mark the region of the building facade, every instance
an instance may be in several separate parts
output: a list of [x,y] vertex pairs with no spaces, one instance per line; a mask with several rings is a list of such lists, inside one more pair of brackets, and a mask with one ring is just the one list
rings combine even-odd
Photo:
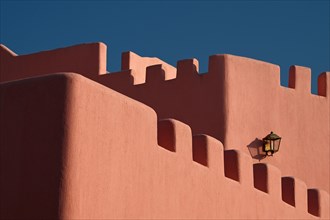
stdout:
[[[329,218],[330,100],[330,72],[320,73],[318,80],[318,95],[311,94],[311,71],[308,67],[291,66],[289,72],[289,88],[280,85],[280,68],[276,65],[252,59],[230,55],[214,55],[209,57],[208,73],[199,73],[197,59],[179,60],[176,68],[157,58],[142,57],[132,52],[122,53],[122,68],[119,72],[108,73],[106,69],[106,45],[102,43],[92,43],[19,56],[2,44],[0,48],[0,89],[1,209],[1,218],[111,219],[116,218],[181,218],[226,219],[230,218],[253,219],[300,219]],[[280,151],[271,157],[263,157],[258,153],[263,143],[261,139],[272,130],[282,137]]]

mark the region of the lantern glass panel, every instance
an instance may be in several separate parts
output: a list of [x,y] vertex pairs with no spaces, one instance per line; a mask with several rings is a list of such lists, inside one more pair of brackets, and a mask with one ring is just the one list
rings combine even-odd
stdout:
[[277,152],[279,149],[280,144],[281,140],[280,138],[276,140],[274,140],[274,152]]
[[271,150],[271,141],[269,140],[265,140],[264,145],[264,151],[267,152]]

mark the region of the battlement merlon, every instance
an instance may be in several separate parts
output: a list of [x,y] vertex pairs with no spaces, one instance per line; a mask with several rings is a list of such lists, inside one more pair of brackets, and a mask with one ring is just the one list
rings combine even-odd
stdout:
[[310,68],[294,65],[289,68],[289,88],[291,88],[295,89],[299,92],[310,93],[311,91],[311,70]]

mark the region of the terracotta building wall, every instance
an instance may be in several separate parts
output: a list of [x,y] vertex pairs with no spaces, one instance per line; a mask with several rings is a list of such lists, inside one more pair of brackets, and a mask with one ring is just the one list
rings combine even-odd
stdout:
[[[311,94],[311,73],[309,68],[297,66],[291,66],[289,74],[289,89],[280,85],[280,68],[276,65],[251,59],[229,55],[214,55],[209,58],[209,71],[201,75],[198,74],[198,63],[196,59],[183,60],[178,62],[176,79],[167,79],[166,64],[148,66],[147,60],[145,67],[138,70],[125,71],[101,76],[93,79],[99,82],[150,106],[157,112],[160,117],[169,117],[177,119],[191,125],[194,134],[204,133],[212,136],[223,142],[226,149],[238,149],[251,154],[257,164],[261,158],[263,162],[274,164],[286,175],[294,175],[306,181],[310,186],[322,188],[329,192],[329,163],[330,153],[329,149],[330,137],[329,98],[330,72],[322,73],[319,77],[319,91],[318,95]],[[281,150],[274,157],[262,158],[255,154],[257,148],[262,146],[262,138],[272,131],[282,136]],[[131,86],[132,80],[127,77],[133,71],[138,71],[141,75],[145,74],[146,83]],[[137,73],[135,72],[133,80],[134,84]]]
[[268,157],[262,161],[276,165],[286,175],[292,174],[304,180],[310,186],[323,188],[329,192],[329,163],[330,153],[329,149],[330,137],[329,87],[330,83],[330,72],[322,73],[319,77],[319,88],[328,88],[319,91],[318,95],[311,94],[311,71],[308,67],[292,66],[289,73],[289,88],[281,87],[279,81],[280,75],[278,66],[245,58],[232,57],[228,57],[228,76],[230,83],[227,90],[228,104],[228,126],[226,132],[226,146],[247,151],[257,145],[264,136],[271,131],[273,131],[282,136],[281,148],[279,152],[272,157]]
[[[314,204],[328,204],[329,196],[329,144],[330,140],[329,115],[329,98],[330,72],[322,73],[319,77],[319,82],[318,86],[319,94],[317,95],[310,94],[310,69],[304,67],[292,66],[290,70],[289,88],[280,86],[280,71],[279,66],[263,62],[246,58],[229,55],[215,55],[210,57],[209,61],[208,72],[204,74],[198,74],[198,61],[195,59],[190,59],[179,61],[176,68],[156,58],[145,58],[131,52],[122,53],[122,70],[116,73],[106,74],[106,46],[100,42],[93,44],[87,44],[29,55],[18,56],[7,48],[3,46],[0,47],[0,81],[3,82],[36,76],[50,73],[71,71],[76,72],[132,98],[148,105],[157,113],[158,118],[172,118],[181,121],[191,127],[188,129],[193,135],[202,134],[207,134],[217,139],[222,142],[225,149],[229,151],[231,149],[239,151],[230,151],[236,153],[227,153],[227,161],[233,161],[234,165],[229,162],[223,164],[229,167],[239,167],[235,162],[235,154],[245,156],[237,156],[250,163],[256,163],[255,167],[254,176],[257,177],[261,173],[261,178],[256,178],[255,187],[263,189],[265,192],[268,189],[265,183],[258,183],[259,179],[265,181],[273,175],[263,175],[268,169],[259,164],[264,162],[270,170],[274,170],[272,164],[276,167],[274,172],[275,178],[270,180],[268,184],[274,184],[276,188],[284,190],[282,197],[288,202],[293,204],[292,189],[300,195],[298,200],[304,203],[306,194],[297,192],[306,192],[305,188],[318,188],[321,190],[309,190],[308,193],[310,202],[309,207],[311,213],[326,212],[330,210],[323,208],[319,209],[316,207],[329,207],[325,206],[311,205]],[[63,124],[65,129],[67,125],[71,125],[67,132],[71,131],[74,138],[69,140],[74,144],[67,145],[76,149],[77,146],[87,144],[86,149],[92,145],[101,146],[106,143],[111,144],[103,137],[116,137],[121,135],[116,131],[114,136],[109,133],[111,126],[124,126],[122,132],[130,135],[117,144],[115,140],[112,144],[119,146],[130,146],[134,142],[136,146],[140,146],[137,141],[143,141],[142,147],[148,146],[151,150],[148,153],[147,157],[141,156],[145,151],[140,152],[134,151],[135,155],[140,155],[142,160],[151,160],[148,162],[144,162],[132,160],[132,166],[136,166],[136,163],[148,163],[142,166],[146,169],[146,173],[140,172],[138,177],[134,176],[133,180],[143,184],[160,177],[153,173],[159,170],[163,170],[170,169],[169,173],[162,177],[163,179],[158,181],[165,181],[167,186],[171,184],[166,182],[168,178],[178,184],[181,191],[175,192],[179,196],[165,199],[165,206],[167,211],[171,206],[174,198],[174,201],[187,197],[190,185],[187,189],[181,185],[180,181],[186,180],[190,183],[196,183],[196,187],[198,186],[204,188],[201,192],[210,196],[205,191],[210,185],[203,185],[202,176],[196,176],[197,169],[185,170],[185,174],[192,172],[193,177],[185,175],[174,174],[178,168],[175,165],[186,166],[177,161],[173,162],[169,159],[161,159],[162,156],[149,155],[153,152],[157,137],[151,140],[146,140],[140,132],[144,131],[147,135],[152,136],[157,133],[156,125],[157,117],[150,108],[144,107],[136,113],[129,113],[121,106],[115,113],[120,115],[120,111],[132,114],[136,116],[129,119],[132,122],[124,124],[129,120],[124,119],[120,120],[109,118],[110,125],[103,125],[102,118],[106,119],[108,117],[104,111],[111,115],[110,112],[111,107],[106,105],[108,98],[104,98],[96,92],[95,96],[84,93],[93,93],[95,88],[97,92],[100,86],[91,86],[79,77],[68,77],[71,79],[75,78],[74,88],[69,90],[74,92],[76,99],[70,99],[74,105],[67,101],[62,102],[61,106],[69,105],[81,110],[70,115],[67,122]],[[271,131],[273,131],[283,137],[282,141],[280,151],[272,157],[265,158],[260,161],[258,155],[255,155],[257,148],[261,146],[261,139]],[[248,209],[252,209],[251,213],[246,210],[237,213],[238,217],[249,216],[253,218],[265,216],[272,212],[265,207],[261,212],[260,216],[255,214],[260,211],[255,209],[257,208],[256,200],[253,207],[248,205]],[[234,208],[240,208],[240,203],[235,202],[235,195],[233,198],[215,187],[209,190],[224,196],[225,200],[230,201],[230,206],[234,206],[233,210],[225,205],[221,206],[221,210],[227,210],[233,212]],[[4,131],[9,129],[5,126],[15,129],[14,125],[10,125],[10,120],[18,120],[19,118],[7,119],[2,112],[2,121],[6,120],[6,123],[2,123],[2,135],[1,141],[5,141],[4,137],[9,137]],[[194,158],[198,162],[205,165],[207,164],[205,157],[207,151],[193,148],[192,152],[196,152]],[[142,122],[138,122],[144,125],[146,121],[153,120],[154,123],[149,124],[150,128],[145,128],[140,131],[141,127],[137,126],[134,117],[141,117]],[[134,194],[135,193],[141,193],[139,188],[134,188],[133,183],[130,185],[125,184],[131,191],[135,196],[143,194]],[[233,174],[228,174],[232,171],[227,171],[227,177],[225,182],[228,181],[228,175],[233,179],[238,180],[238,171],[233,171]],[[20,106],[15,110],[17,112],[11,116],[16,117],[25,106],[30,104],[24,104],[19,103]],[[164,151],[173,155],[173,140],[171,144],[166,143],[162,145],[171,145],[167,147],[170,152]],[[163,161],[161,165],[153,165],[153,160],[149,157],[155,157],[159,161]],[[253,177],[253,172],[246,168],[242,168],[240,173],[251,172],[249,178]],[[120,103],[138,103],[125,97]],[[73,156],[70,160],[74,164],[78,164],[79,159]],[[74,192],[73,198],[78,195],[81,196],[80,191],[76,192],[70,188],[69,193]],[[190,202],[189,208],[197,206],[204,203],[200,203]],[[75,175],[73,179],[71,176],[67,178],[77,181],[83,177]],[[280,178],[280,176],[293,176],[298,179],[294,181],[290,178]],[[243,188],[240,195],[249,192],[250,188]],[[216,205],[222,204],[222,202],[211,196]],[[163,212],[156,207],[153,216]],[[151,167],[159,166],[160,169],[147,169],[151,162]],[[193,142],[198,147],[199,139],[195,137]],[[206,179],[212,183],[221,181],[217,178],[212,180]],[[261,193],[257,190],[257,194],[250,195],[246,195],[254,198]],[[150,202],[148,195],[152,197],[156,194],[146,194],[147,201]],[[216,212],[209,211],[210,217],[213,215],[218,216]],[[165,192],[163,187],[162,191],[151,183],[152,187],[156,187],[159,192]],[[99,190],[106,188],[100,182],[95,183],[102,186]],[[80,209],[77,212],[76,208],[71,213],[82,213]],[[142,210],[138,216],[147,216]],[[31,124],[33,125],[32,121],[28,123],[22,122],[24,126]],[[4,112],[3,108],[4,104],[2,100],[1,107],[1,111]],[[16,133],[20,135],[27,134],[21,131]],[[264,204],[269,204],[270,199],[266,199]],[[119,201],[127,204],[131,204],[126,200]],[[87,112],[98,112],[90,116]],[[284,208],[282,213],[291,212]],[[169,135],[174,134],[171,130],[166,133]],[[191,215],[198,216],[198,210]],[[146,110],[146,115],[154,115],[152,116],[142,116]],[[256,188],[252,187],[251,192],[255,192]],[[137,187],[142,187],[143,191],[149,191],[139,185]],[[179,212],[178,210],[173,212],[176,216]],[[291,189],[291,193],[287,194],[288,188]],[[226,190],[233,191],[231,186]],[[147,119],[143,117],[153,117],[153,119]],[[171,120],[170,124],[178,124]],[[183,138],[181,133],[177,139]],[[162,135],[158,135],[158,139],[162,139]],[[172,165],[163,165],[167,163],[174,163]],[[89,110],[90,105],[96,106]],[[92,169],[86,173],[92,172],[96,171]],[[220,216],[227,217],[222,212]],[[65,144],[60,143],[58,144],[65,147]],[[102,154],[99,154],[93,158],[97,158]],[[118,180],[124,181],[125,180],[118,177]],[[140,200],[137,204],[144,204]],[[126,214],[135,216],[131,212]],[[104,180],[105,182],[110,181],[110,175],[108,180]],[[47,138],[39,140],[44,142]],[[108,199],[102,197],[99,201],[103,201],[102,199]],[[191,217],[187,212],[185,216]],[[7,95],[7,100],[12,97]],[[71,204],[76,206],[76,201]],[[15,133],[11,133],[13,139]],[[109,158],[100,161],[108,161]],[[192,188],[194,192],[199,190]],[[98,132],[103,135],[97,136]],[[81,89],[84,87],[92,89]],[[135,109],[140,107],[129,107]],[[93,155],[90,153],[86,153],[86,155]],[[165,190],[166,193],[173,192]],[[165,126],[167,125],[160,125],[161,128]],[[12,169],[20,170],[17,167]],[[118,166],[118,169],[125,169]],[[115,198],[121,197],[118,194]],[[151,204],[147,203],[150,209]],[[294,208],[293,213],[297,214]],[[3,91],[1,96],[4,101],[3,96]],[[99,119],[101,123],[96,123]],[[131,163],[126,160],[126,164]],[[133,168],[128,172],[133,172]],[[300,179],[306,183],[301,183]],[[109,88],[105,91],[111,91]],[[50,94],[48,98],[53,97]],[[61,138],[58,140],[67,140]],[[154,149],[163,149],[157,147]],[[58,157],[55,161],[58,163]],[[288,204],[283,203],[285,207]],[[148,171],[151,176],[147,175]],[[119,214],[123,215],[124,211]],[[34,117],[38,117],[37,113]],[[117,174],[122,178],[121,174]],[[284,213],[282,217],[287,215]],[[53,115],[53,112],[48,113]],[[131,211],[131,208],[126,209]],[[35,108],[39,109],[37,105]],[[46,133],[50,131],[45,130]],[[126,157],[128,155],[122,154]],[[205,155],[201,157],[198,155]],[[251,159],[253,156],[255,160]],[[88,170],[90,168],[83,168]],[[25,119],[19,119],[24,121]],[[157,204],[163,204],[162,202]],[[142,180],[144,178],[148,179]]]
[[269,164],[253,164],[251,156],[239,150],[224,150],[221,142],[207,135],[193,135],[190,126],[173,119],[157,120],[157,115],[151,108],[77,74],[63,73],[4,83],[0,84],[1,154],[1,218],[5,219],[25,217],[34,218],[86,219],[133,218],[239,218],[250,219],[263,218],[272,219],[281,218],[312,219],[320,217],[325,219],[329,217],[329,195],[325,191],[309,188],[301,180],[291,177],[283,177],[279,169]]

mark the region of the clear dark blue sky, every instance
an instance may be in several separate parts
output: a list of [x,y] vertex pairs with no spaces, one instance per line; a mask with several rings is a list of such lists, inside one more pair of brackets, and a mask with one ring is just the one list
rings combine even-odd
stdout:
[[108,71],[116,71],[120,70],[120,62],[121,52],[131,50],[143,56],[156,56],[175,66],[177,60],[196,57],[199,61],[201,73],[207,71],[208,55],[225,53],[249,57],[281,65],[281,84],[287,85],[288,69],[292,64],[312,67],[312,90],[315,94],[317,90],[317,77],[321,72],[330,70],[329,59],[330,48],[329,41],[330,23],[329,16],[330,1],[281,1],[144,1],[140,2],[132,1],[1,1],[0,42],[19,54],[24,54],[82,43],[102,41],[108,45]]

